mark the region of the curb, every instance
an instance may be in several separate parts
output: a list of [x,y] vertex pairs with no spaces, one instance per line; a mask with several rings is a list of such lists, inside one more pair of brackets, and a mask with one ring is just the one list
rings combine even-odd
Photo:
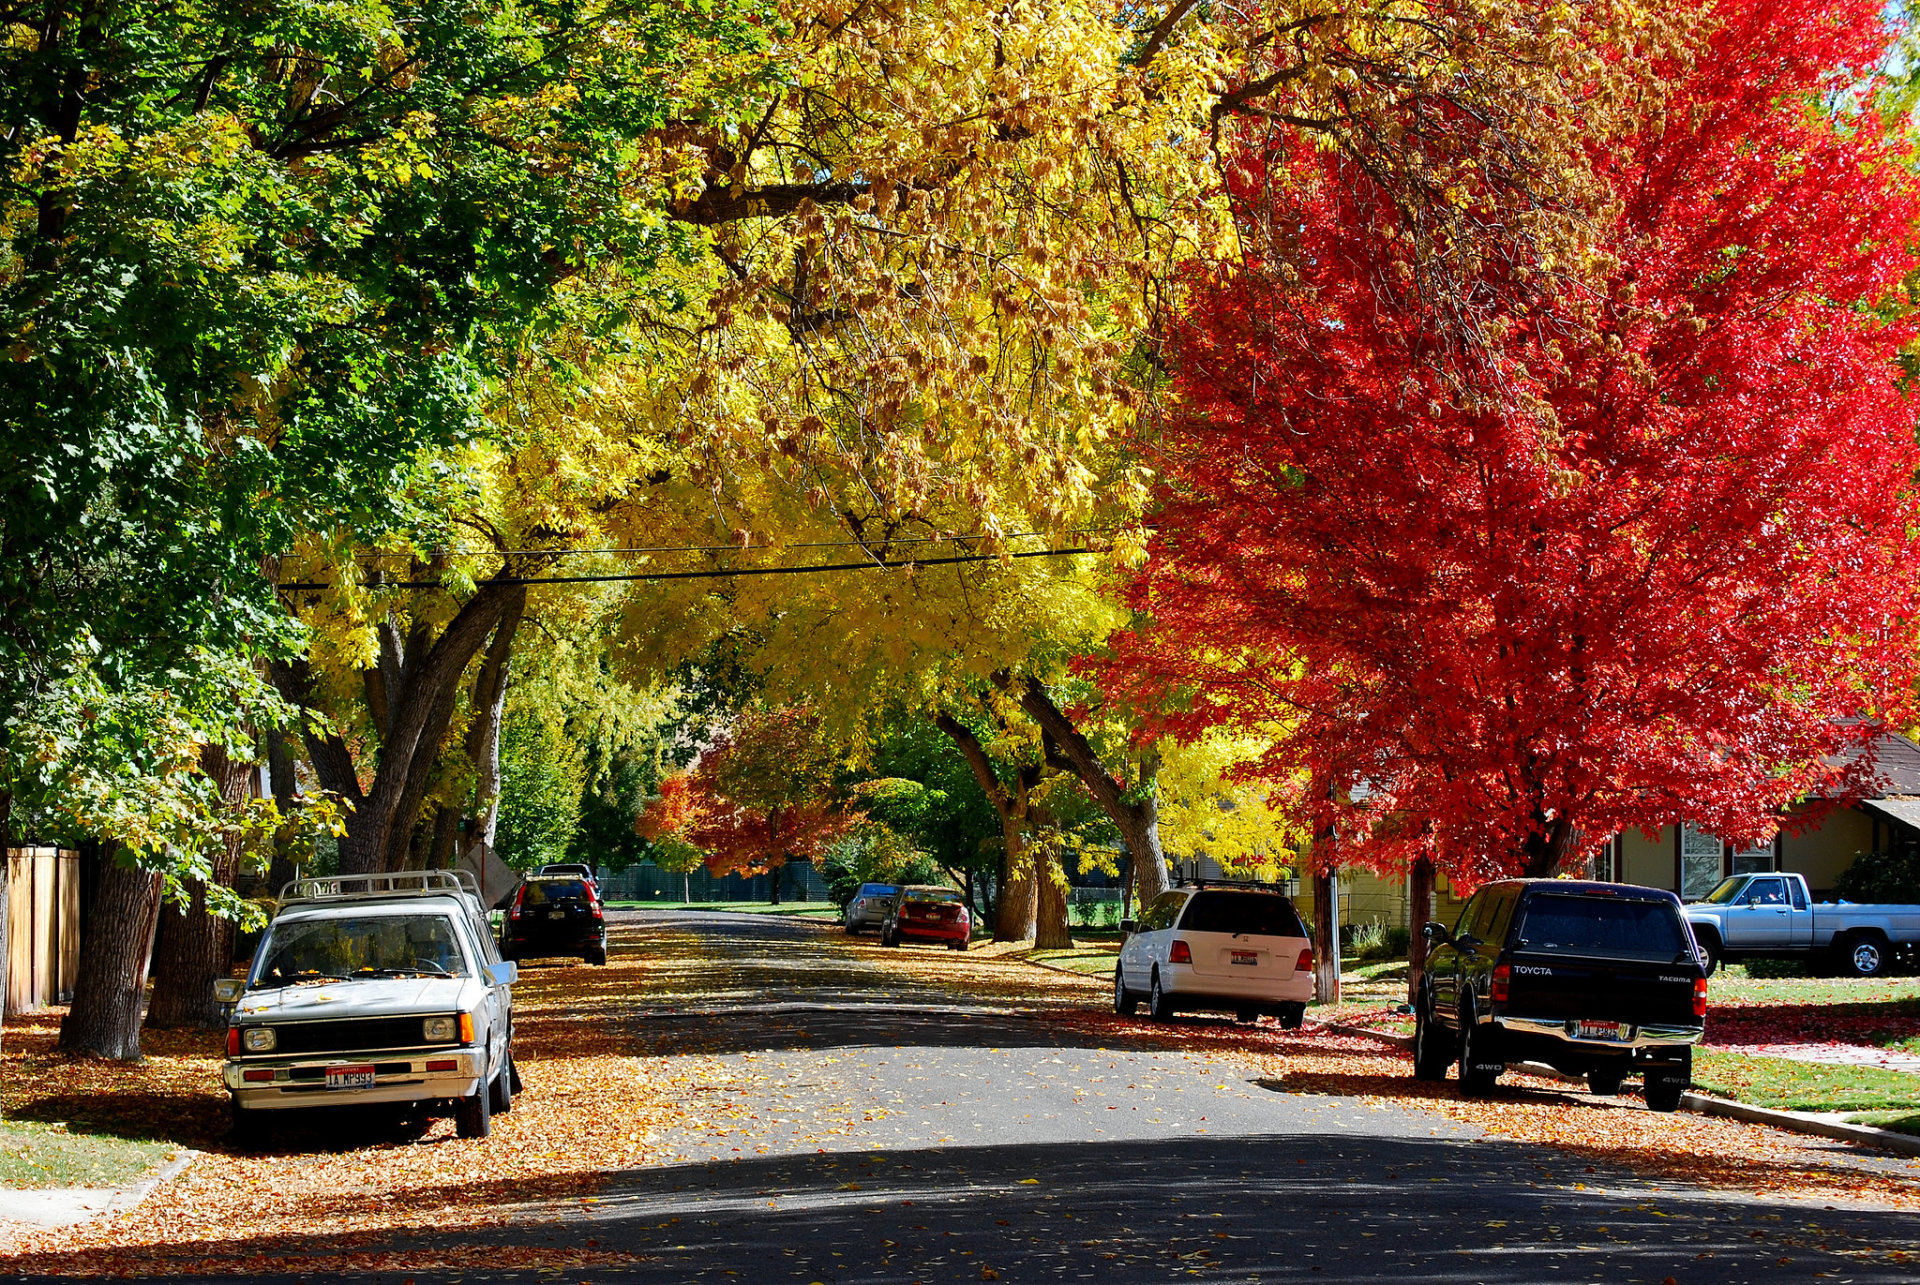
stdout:
[[[1790,1132],[1876,1147],[1909,1155],[1920,1155],[1920,1137],[1869,1126],[1838,1121],[1812,1114],[1761,1107],[1689,1091],[1681,1096],[1681,1108],[1695,1113],[1723,1117],[1766,1126]],[[1412,1048],[1412,1038],[1343,1024],[1327,1023],[1325,1028],[1338,1034],[1368,1036],[1403,1050]],[[1523,1062],[1514,1064],[1515,1069],[1531,1075],[1585,1085],[1585,1077],[1568,1075],[1541,1063]]]
[[[125,1188],[50,1188],[0,1192],[0,1228],[45,1231],[121,1216],[140,1206],[158,1187],[178,1176],[201,1156],[200,1151],[184,1150],[149,1176]],[[4,1200],[5,1196],[16,1198],[12,1203]]]
[[132,1210],[142,1203],[160,1186],[176,1177],[192,1165],[203,1153],[192,1150],[187,1150],[165,1165],[153,1175],[125,1189],[114,1198],[105,1212],[109,1216],[118,1215]]

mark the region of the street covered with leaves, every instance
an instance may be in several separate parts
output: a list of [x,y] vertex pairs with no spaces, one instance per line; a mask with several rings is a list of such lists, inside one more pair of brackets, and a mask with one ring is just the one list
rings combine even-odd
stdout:
[[[961,1237],[970,1279],[1031,1240],[1158,1265],[1174,1240],[1210,1257],[1232,1247],[1149,1230],[1178,1192],[1144,1186],[1118,1208],[1100,1154],[1121,1165],[1224,1163],[1256,1194],[1312,1165],[1332,1192],[1364,1180],[1353,1207],[1371,1218],[1424,1217],[1491,1183],[1509,1183],[1604,1227],[1630,1191],[1637,1224],[1668,1222],[1705,1235],[1689,1203],[1735,1200],[1781,1235],[1810,1220],[1863,1266],[1892,1268],[1920,1248],[1876,1218],[1920,1211],[1920,1164],[1718,1119],[1649,1113],[1631,1098],[1598,1099],[1561,1083],[1516,1077],[1488,1102],[1410,1079],[1406,1056],[1366,1037],[1187,1018],[1169,1026],[1111,1016],[1104,984],[1006,959],[883,946],[776,916],[646,912],[622,916],[609,967],[533,966],[523,976],[517,1049],[529,1089],[488,1139],[461,1141],[440,1121],[423,1137],[397,1136],[378,1118],[315,1121],[287,1129],[260,1155],[228,1148],[216,1040],[201,1033],[153,1043],[145,1068],[58,1054],[44,1022],[10,1043],[4,1068],[7,1111],[203,1149],[206,1154],[132,1213],[68,1230],[17,1236],[0,1267],[8,1273],[304,1273],[317,1270],[501,1272],[542,1267],[672,1275],[686,1245],[709,1247],[699,1266],[721,1275],[746,1226],[831,1204],[864,1244]],[[1053,1233],[1018,1236],[966,1205],[988,1191],[1019,1193],[1037,1173],[1046,1185],[1022,1209],[1048,1213]],[[1212,1208],[1198,1192],[1196,1213],[1246,1218],[1243,1194]]]

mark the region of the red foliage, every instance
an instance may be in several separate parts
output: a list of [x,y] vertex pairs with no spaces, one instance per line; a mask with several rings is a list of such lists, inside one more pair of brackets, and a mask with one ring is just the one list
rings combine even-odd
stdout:
[[1281,254],[1212,273],[1172,341],[1185,410],[1167,445],[1166,512],[1134,598],[1158,629],[1122,639],[1112,673],[1155,701],[1192,699],[1170,730],[1280,722],[1290,729],[1260,769],[1293,788],[1341,834],[1342,857],[1391,869],[1423,850],[1468,882],[1497,873],[1544,873],[1619,829],[1690,819],[1732,838],[1769,832],[1779,807],[1811,790],[1859,787],[1822,762],[1905,701],[1914,679],[1915,432],[1892,362],[1908,331],[1850,306],[1887,297],[1911,268],[1916,204],[1904,169],[1867,118],[1836,132],[1813,104],[1831,68],[1873,66],[1883,37],[1872,0],[1813,5],[1727,0],[1712,7],[1713,45],[1694,66],[1664,69],[1671,96],[1657,122],[1599,164],[1622,209],[1603,246],[1617,261],[1602,299],[1542,301],[1522,276],[1489,266],[1470,305],[1485,338],[1474,355],[1434,344],[1439,319],[1396,249],[1394,209],[1347,158],[1268,139],[1247,147],[1234,194]]

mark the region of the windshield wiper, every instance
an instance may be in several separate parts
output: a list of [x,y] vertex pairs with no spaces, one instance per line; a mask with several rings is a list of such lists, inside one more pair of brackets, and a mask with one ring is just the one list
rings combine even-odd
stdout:
[[435,970],[415,966],[402,968],[398,967],[356,969],[354,977],[451,977],[453,974],[436,966]]
[[311,971],[280,978],[264,977],[253,989],[262,989],[348,980],[347,975]]

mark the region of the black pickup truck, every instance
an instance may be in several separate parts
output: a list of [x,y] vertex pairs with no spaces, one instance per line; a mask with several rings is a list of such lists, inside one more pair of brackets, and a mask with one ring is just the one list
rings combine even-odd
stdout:
[[1459,1062],[1462,1093],[1485,1095],[1511,1062],[1540,1061],[1568,1074],[1585,1074],[1594,1093],[1613,1094],[1630,1071],[1644,1076],[1646,1105],[1657,1111],[1674,1111],[1690,1081],[1692,1048],[1703,1036],[1707,976],[1677,898],[1668,891],[1630,885],[1553,879],[1499,881],[1474,893],[1453,929],[1431,922],[1422,930],[1431,947],[1415,1008],[1415,1076],[1427,1080],[1443,1080],[1450,1065]]

